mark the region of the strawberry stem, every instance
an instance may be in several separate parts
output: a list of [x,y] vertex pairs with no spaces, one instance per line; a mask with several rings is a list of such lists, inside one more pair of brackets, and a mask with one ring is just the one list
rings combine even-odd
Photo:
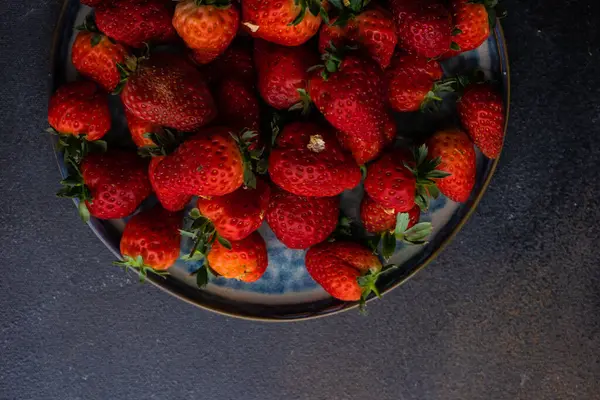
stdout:
[[164,278],[165,276],[170,274],[167,271],[157,270],[153,267],[145,263],[141,255],[134,257],[127,255],[123,255],[123,261],[117,261],[113,262],[113,264],[124,268],[125,271],[132,269],[136,270],[139,276],[140,283],[143,283],[147,277],[148,273],[152,273]]

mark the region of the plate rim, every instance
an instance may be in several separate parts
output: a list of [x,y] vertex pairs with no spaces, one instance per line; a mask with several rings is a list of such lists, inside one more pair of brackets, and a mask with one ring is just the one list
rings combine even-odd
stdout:
[[[489,186],[498,166],[504,146],[510,113],[511,86],[510,71],[510,65],[504,32],[499,19],[497,20],[493,33],[499,54],[500,66],[504,91],[505,113],[504,135],[500,154],[491,164],[488,175],[485,179],[471,206],[443,241],[422,261],[404,277],[382,291],[382,297],[400,287],[435,260],[447,247],[462,229],[478,206]],[[222,315],[246,320],[275,323],[307,321],[334,315],[358,308],[358,303],[344,303],[340,306],[334,306],[330,312],[326,309],[296,317],[248,315],[218,308],[191,298],[166,285],[163,279],[149,275],[146,280],[162,291],[178,299],[201,309]],[[55,71],[58,49],[67,8],[72,0],[62,0],[61,10],[54,29],[50,57],[49,91],[48,100],[54,90]],[[121,255],[89,221],[88,226],[100,240],[117,258],[121,259]],[[50,141],[60,175],[62,173],[58,153],[55,149],[54,142],[50,136]],[[373,297],[366,302],[371,302],[377,298]]]

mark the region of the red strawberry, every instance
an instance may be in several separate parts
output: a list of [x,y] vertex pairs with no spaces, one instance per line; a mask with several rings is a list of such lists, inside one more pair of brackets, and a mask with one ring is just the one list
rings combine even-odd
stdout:
[[438,158],[442,159],[438,169],[444,171],[452,175],[436,182],[441,193],[453,201],[462,202],[466,202],[469,198],[475,182],[476,174],[476,157],[473,144],[465,133],[458,129],[450,129],[437,132],[426,141],[429,150],[428,159]]
[[258,179],[256,189],[242,187],[231,193],[220,197],[206,198],[199,198],[197,204],[200,213],[213,224],[211,229],[215,230],[218,235],[228,240],[235,241],[241,240],[247,237],[261,226],[269,203],[270,193],[269,185]]
[[364,182],[365,191],[369,194],[369,196],[384,207],[393,209],[397,212],[406,212],[413,208],[415,204],[416,180],[415,175],[403,164],[414,162],[406,151],[397,151],[385,154],[375,162],[369,165],[367,177]]
[[438,82],[443,77],[443,72],[439,62],[432,60],[428,60],[417,55],[408,54],[395,57],[390,68],[386,72],[386,76],[388,84],[388,91],[387,95],[390,106],[395,110],[399,112],[404,112],[417,111],[424,108],[429,102],[442,100],[439,97],[439,92],[452,90],[450,83]]
[[[369,196],[365,195],[361,203],[360,210],[360,217],[365,229],[369,232],[379,234],[395,230],[398,212],[394,209],[385,208],[385,207],[378,203]],[[409,216],[409,222],[407,228],[410,228],[418,223],[421,211],[419,206],[415,205],[409,210],[407,212]]]
[[260,123],[260,112],[259,103],[253,89],[247,84],[236,78],[224,78],[217,86],[215,93],[215,97],[219,113],[219,122],[226,124],[238,132],[240,132],[246,129],[258,132]]
[[418,54],[426,58],[434,58],[443,54],[451,48],[452,36],[451,37],[452,30],[451,15],[442,1],[438,0],[390,0],[390,6],[396,25],[399,42],[400,46],[405,49]]
[[183,0],[176,5],[172,23],[179,36],[183,39],[188,47],[194,50],[194,59],[201,64],[205,64],[213,60],[225,51],[236,35],[238,29],[240,16],[237,6],[233,5],[228,1],[213,1]]
[[505,117],[503,100],[501,95],[489,84],[472,84],[466,88],[464,94],[457,104],[457,110],[460,117],[461,123],[475,143],[486,157],[491,158],[497,158],[500,154],[503,142],[504,135]]
[[277,139],[277,147],[272,150],[269,161],[269,171],[272,181],[287,191],[302,196],[324,197],[337,195],[345,190],[352,189],[360,183],[361,175],[359,168],[349,155],[343,151],[337,142],[333,134],[329,129],[313,123],[305,122],[296,122],[287,125]]
[[298,196],[279,189],[273,193],[266,216],[267,222],[279,240],[290,249],[305,249],[327,239],[337,227],[339,213],[339,197],[312,197]]
[[203,77],[192,65],[182,58],[171,54],[167,56],[156,53],[148,60],[128,61],[129,76],[121,94],[121,98],[127,110],[137,117],[157,125],[173,128],[184,131],[192,131],[212,121],[218,114],[211,94]]
[[242,23],[252,36],[282,45],[289,46],[297,46],[304,43],[317,33],[321,23],[321,15],[326,14],[321,0],[243,0],[242,5]]
[[154,177],[156,184],[161,187],[168,188],[174,193],[204,196],[222,196],[238,189],[244,181],[244,162],[238,145],[232,136],[231,130],[224,127],[213,127],[203,129],[182,144],[159,164],[155,171]]
[[450,4],[453,20],[455,26],[452,39],[458,46],[461,52],[469,51],[477,48],[486,41],[490,34],[490,25],[495,24],[496,14],[492,4],[498,0],[478,0],[474,1],[470,0],[451,0]]
[[144,43],[155,42],[162,43],[174,40],[177,36],[172,23],[172,17],[173,13],[169,4],[162,0],[114,0],[95,8],[96,23],[101,32],[118,41],[137,48],[142,47]]
[[170,211],[178,211],[183,210],[190,201],[192,197],[191,195],[174,192],[167,186],[162,186],[156,181],[155,174],[156,169],[160,163],[164,160],[166,156],[156,156],[151,159],[148,172],[151,185],[156,197],[164,208]]
[[352,17],[345,23],[338,18],[332,21],[331,25],[327,24],[323,24],[320,30],[319,37],[319,52],[324,53],[331,42],[336,48],[345,45],[357,46],[365,53],[384,69],[389,65],[397,43],[396,29],[391,16],[387,11],[379,7],[360,12],[358,15]]
[[385,96],[385,89],[382,73],[379,67],[369,60],[365,60],[352,56],[347,56],[340,62],[340,57],[332,54],[325,62],[325,69],[312,71],[309,83],[309,94],[314,103],[327,120],[342,133],[339,137],[344,147],[351,151],[357,163],[362,164],[376,158],[395,134],[395,125],[386,107]]
[[229,249],[217,241],[213,244],[207,256],[207,260],[210,268],[223,277],[233,279],[237,279],[246,282],[253,282],[258,280],[264,273],[268,265],[268,258],[266,245],[263,239],[257,231],[246,238],[239,241],[231,242],[231,249]]
[[149,271],[164,275],[164,271],[171,267],[179,257],[180,251],[180,235],[179,230],[182,219],[182,214],[167,211],[158,206],[151,209],[143,211],[135,215],[127,222],[120,241],[120,250],[124,260],[115,264],[126,267],[131,267],[138,270],[142,282]]
[[92,153],[87,155],[83,160],[80,167],[81,175],[68,177],[62,183],[66,186],[57,194],[61,197],[74,197],[80,199],[80,212],[83,219],[87,220],[90,214],[101,219],[123,218],[133,213],[141,203],[151,192],[151,186],[148,177],[147,162],[135,154],[117,150],[113,150],[105,154]]
[[305,259],[306,268],[312,278],[332,296],[342,301],[352,301],[365,300],[372,291],[378,294],[376,283],[377,278],[382,268],[380,261],[368,248],[352,242],[335,241],[322,243],[310,248],[307,253]]
[[129,130],[133,141],[139,147],[146,147],[155,146],[156,144],[148,134],[162,135],[164,133],[164,129],[160,126],[143,120],[137,117],[125,109],[125,113]]
[[303,100],[299,91],[306,89],[308,77],[308,69],[319,62],[318,58],[307,46],[289,47],[281,46],[257,39],[254,45],[254,59],[258,76],[257,86],[262,98],[269,104],[278,109],[287,109]]
[[97,87],[97,85],[91,82],[80,81],[66,84],[60,87],[50,99],[48,115],[48,123],[59,133],[65,135],[75,135],[73,136],[86,135],[87,141],[92,141],[100,139],[107,133],[111,126],[111,117],[106,94]]
[[90,17],[86,22],[77,36],[72,46],[72,63],[78,72],[100,84],[104,89],[110,92],[115,90],[121,79],[121,74],[116,64],[123,63],[128,54],[127,50],[123,45],[113,42],[106,36],[98,32],[92,19]]
[[[225,52],[209,64],[205,65],[202,70],[207,79],[211,84],[222,80],[226,78],[236,78],[247,84],[254,85],[255,79],[255,75],[254,64],[251,45],[240,41],[234,41],[225,51]],[[192,58],[195,59],[195,57],[192,53]]]

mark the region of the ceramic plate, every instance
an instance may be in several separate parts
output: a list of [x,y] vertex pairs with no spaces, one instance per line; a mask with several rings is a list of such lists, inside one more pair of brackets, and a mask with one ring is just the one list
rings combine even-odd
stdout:
[[[290,250],[277,240],[266,223],[258,230],[268,244],[269,266],[264,276],[256,282],[252,283],[216,278],[204,289],[198,289],[190,273],[201,265],[179,262],[169,270],[170,274],[166,279],[151,276],[148,280],[160,288],[185,301],[209,310],[237,317],[266,320],[296,320],[328,315],[356,307],[356,303],[345,303],[332,298],[309,276],[304,267],[304,251]],[[477,151],[477,181],[468,202],[464,204],[455,203],[442,196],[433,202],[429,212],[421,216],[422,220],[431,221],[435,228],[426,246],[409,246],[399,243],[396,253],[390,261],[403,267],[383,276],[380,283],[383,294],[399,286],[431,261],[460,229],[481,198],[496,168],[497,160],[488,160]],[[489,78],[502,83],[507,113],[509,101],[509,84],[508,63],[503,35],[499,23],[489,40],[476,50],[464,54],[443,63],[445,74],[450,75],[481,69]],[[51,83],[52,90],[67,81],[75,80],[78,76],[70,61],[70,48],[75,35],[74,26],[79,25],[91,10],[75,1],[66,0],[57,26],[53,52]],[[417,114],[398,116],[399,133],[407,137],[433,132],[440,122],[452,118],[453,108],[445,108],[434,117]],[[110,250],[119,258],[119,242],[126,220],[115,220],[105,221],[92,218],[88,225]],[[109,142],[127,142],[128,134],[118,97],[111,96],[115,122],[108,138]],[[361,187],[342,194],[342,208],[348,216],[358,221],[358,209],[363,192]],[[62,177],[67,176],[61,153],[56,155]],[[190,244],[182,238],[181,255],[189,253]],[[142,207],[151,205],[153,200],[149,199]],[[106,268],[116,268],[107,264]],[[454,104],[449,101],[444,104]]]

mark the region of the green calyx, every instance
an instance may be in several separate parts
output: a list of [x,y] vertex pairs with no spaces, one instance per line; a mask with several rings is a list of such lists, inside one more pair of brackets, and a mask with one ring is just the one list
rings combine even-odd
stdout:
[[[146,55],[141,57],[129,56],[125,58],[124,63],[117,63],[116,65],[118,70],[120,74],[120,80],[118,84],[112,94],[120,94],[127,82],[129,78],[137,69],[141,61],[142,61],[148,58],[148,55]],[[146,47],[146,48],[149,53],[149,47]]]
[[344,58],[348,51],[352,50],[356,50],[356,47],[347,46],[343,46],[338,49],[330,40],[328,48],[321,56],[321,60],[323,61],[323,64],[319,64],[309,68],[309,71],[317,70],[318,69],[322,69],[321,75],[324,80],[328,80],[330,74],[337,72],[340,68]]
[[218,8],[223,9],[227,8],[231,6],[231,1],[229,0],[194,0],[194,3],[198,6],[213,6]]
[[387,260],[394,255],[398,241],[413,245],[424,245],[428,243],[426,238],[432,233],[432,226],[430,222],[422,222],[416,224],[410,228],[408,228],[410,217],[408,213],[398,213],[396,217],[396,224],[394,230],[390,232],[385,232],[378,237],[378,241],[381,242],[381,254],[383,258]]
[[421,104],[420,109],[422,112],[429,111],[438,111],[439,107],[439,103],[443,102],[442,94],[456,92],[462,89],[469,83],[469,79],[467,76],[457,75],[457,76],[444,79],[434,82],[431,90],[426,95]]
[[268,165],[268,160],[264,157],[265,149],[264,147],[251,149],[251,141],[257,138],[258,134],[254,131],[250,130],[246,130],[238,135],[231,133],[231,137],[236,141],[241,152],[243,165],[243,178],[245,186],[255,189],[257,184],[257,179],[255,173],[255,171],[260,174],[266,173]]
[[333,26],[346,26],[349,20],[353,18],[362,12],[367,6],[370,2],[370,0],[329,0],[329,4],[331,4],[339,13],[336,20],[333,24]]
[[94,17],[90,13],[86,18],[83,24],[79,25],[75,28],[79,31],[83,31],[93,33],[91,37],[91,46],[94,47],[99,44],[104,36],[100,31],[96,25]]
[[91,202],[92,198],[89,188],[85,185],[79,168],[77,166],[75,173],[71,174],[60,182],[63,187],[57,192],[56,196],[63,198],[74,198],[79,200],[78,209],[80,217],[84,222],[88,222],[90,218],[90,213],[85,202]]
[[134,257],[123,255],[123,261],[117,261],[113,262],[113,264],[124,268],[125,272],[129,269],[134,269],[138,273],[140,282],[143,283],[147,277],[148,273],[152,273],[156,275],[163,277],[170,274],[167,271],[157,270],[150,266],[145,263],[141,255]]
[[395,270],[398,266],[392,264],[382,267],[373,268],[366,273],[356,279],[361,290],[361,298],[359,302],[359,308],[361,313],[366,313],[366,302],[373,293],[377,298],[381,298],[381,295],[377,285],[378,280],[382,275]]
[[301,115],[305,116],[309,115],[311,110],[312,101],[309,95],[305,89],[299,88],[297,91],[300,97],[300,101],[289,108],[288,111],[301,110]]
[[154,144],[154,145],[145,146],[138,149],[138,154],[143,157],[165,156],[173,152],[183,141],[183,135],[179,132],[168,129],[164,129],[161,133],[148,132],[143,135],[146,138],[150,139]]
[[427,159],[428,151],[426,145],[421,145],[420,147],[413,149],[413,155],[415,162],[415,166],[411,166],[404,162],[404,166],[414,174],[416,181],[415,203],[424,211],[428,210],[431,198],[437,199],[439,195],[439,191],[436,185],[436,180],[444,178],[451,175],[450,173],[443,171],[437,169],[441,162],[440,156],[433,159]]
[[183,259],[187,261],[198,261],[204,259],[214,242],[217,241],[224,247],[231,250],[231,244],[229,241],[218,234],[211,220],[201,214],[198,208],[193,208],[189,214],[189,218],[192,222],[190,228],[185,230],[180,230],[180,234],[193,240],[193,245],[189,255],[185,256]]
[[293,21],[288,24],[288,26],[295,26],[301,23],[304,18],[307,10],[314,16],[321,16],[325,23],[329,24],[329,17],[327,11],[323,6],[323,3],[319,0],[294,0],[295,5],[300,7],[300,11]]

